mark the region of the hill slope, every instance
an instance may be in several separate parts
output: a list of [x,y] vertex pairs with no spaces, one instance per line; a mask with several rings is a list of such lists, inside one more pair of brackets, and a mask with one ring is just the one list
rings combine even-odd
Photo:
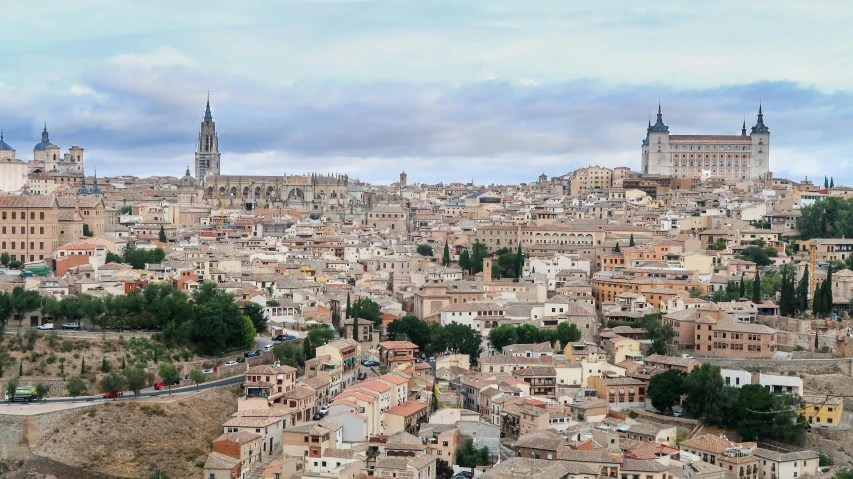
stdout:
[[170,403],[154,401],[115,401],[85,409],[70,418],[38,447],[35,452],[45,457],[88,470],[128,477],[148,477],[156,469],[163,470],[173,479],[198,477],[213,439],[222,433],[222,425],[236,409],[236,396],[230,389],[214,388],[193,397]]

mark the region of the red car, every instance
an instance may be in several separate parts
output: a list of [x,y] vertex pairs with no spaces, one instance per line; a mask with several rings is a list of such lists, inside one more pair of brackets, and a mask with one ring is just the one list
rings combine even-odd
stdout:
[[103,394],[103,398],[117,398],[122,396],[122,392],[120,391],[114,394],[108,392]]
[[154,390],[159,390],[167,388],[167,385],[166,385],[162,382],[157,381],[153,386]]
[[367,377],[366,372],[362,371],[358,373],[357,379],[360,380],[365,380]]

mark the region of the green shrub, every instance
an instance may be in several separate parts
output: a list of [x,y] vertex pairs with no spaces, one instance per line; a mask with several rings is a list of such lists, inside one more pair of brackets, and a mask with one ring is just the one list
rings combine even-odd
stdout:
[[46,358],[46,360],[47,364],[51,364],[55,363],[57,359],[55,355],[52,354]]
[[819,454],[819,466],[823,467],[824,466],[829,466],[834,465],[834,461],[833,457],[820,453]]
[[75,349],[74,344],[72,341],[67,340],[63,340],[59,350],[62,352],[70,352],[74,350]]

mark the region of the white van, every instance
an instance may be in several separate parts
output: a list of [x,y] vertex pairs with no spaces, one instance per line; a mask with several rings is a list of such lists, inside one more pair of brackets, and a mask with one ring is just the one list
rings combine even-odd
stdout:
[[52,323],[47,323],[37,326],[37,329],[42,330],[53,330],[54,328],[54,324]]

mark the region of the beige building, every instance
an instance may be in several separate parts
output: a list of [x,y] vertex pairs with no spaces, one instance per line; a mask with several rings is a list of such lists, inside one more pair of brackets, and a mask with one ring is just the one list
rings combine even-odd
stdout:
[[369,210],[367,214],[367,226],[382,230],[388,229],[392,232],[407,232],[408,212],[398,205],[380,205]]
[[593,190],[608,190],[612,187],[613,181],[613,171],[607,168],[595,165],[585,168],[581,168],[575,171],[574,177],[570,183],[570,195],[576,195],[583,194]]
[[0,244],[0,251],[5,251],[9,253],[12,260],[25,262],[51,259],[59,241],[59,218],[60,212],[56,197],[48,195],[46,196],[0,196]]

